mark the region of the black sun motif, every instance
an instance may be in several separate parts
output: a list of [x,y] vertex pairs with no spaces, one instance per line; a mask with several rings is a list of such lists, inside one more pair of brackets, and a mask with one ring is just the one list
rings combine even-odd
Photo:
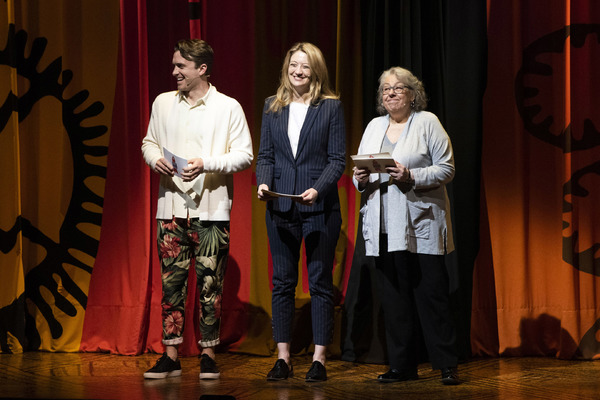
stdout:
[[588,115],[583,124],[582,132],[573,132],[571,124],[561,127],[556,125],[555,117],[544,106],[545,99],[541,98],[541,88],[526,83],[527,78],[547,78],[546,85],[553,84],[549,79],[554,73],[554,66],[541,60],[542,55],[565,54],[565,48],[569,43],[574,48],[581,48],[587,45],[588,40],[595,41],[596,45],[600,42],[600,24],[573,24],[539,38],[524,49],[522,66],[517,75],[515,81],[516,104],[527,131],[532,135],[545,142],[562,149],[566,153],[576,151],[586,150],[600,145],[600,136],[599,127],[594,124],[594,120],[598,115]]
[[[46,96],[50,96],[59,101],[62,109],[62,122],[69,139],[73,164],[73,187],[67,211],[59,231],[59,243],[53,240],[24,216],[18,215],[12,228],[7,231],[0,229],[0,251],[6,254],[15,247],[19,232],[29,241],[43,247],[46,253],[42,261],[37,265],[28,266],[28,272],[25,277],[25,293],[10,305],[0,309],[0,333],[0,345],[3,352],[9,352],[7,338],[8,332],[19,340],[23,348],[33,350],[40,347],[41,339],[33,316],[27,313],[25,298],[36,306],[47,323],[53,338],[59,338],[63,332],[63,327],[54,315],[52,307],[42,295],[42,290],[52,295],[55,307],[71,317],[77,315],[77,309],[61,292],[66,291],[85,309],[87,301],[87,288],[80,287],[65,270],[64,265],[72,265],[90,275],[93,267],[73,256],[71,251],[78,251],[95,258],[98,248],[99,241],[77,228],[80,223],[100,227],[102,215],[103,197],[91,191],[84,181],[90,178],[106,178],[106,166],[88,163],[85,158],[107,156],[108,146],[85,144],[106,134],[109,129],[105,126],[83,126],[86,120],[101,115],[105,106],[100,102],[95,102],[86,108],[82,106],[89,96],[88,90],[81,90],[68,99],[64,97],[65,90],[74,77],[71,70],[62,70],[62,57],[55,58],[42,72],[37,69],[47,45],[47,38],[37,38],[33,40],[29,57],[25,53],[28,34],[23,31],[17,31],[12,23],[9,27],[7,45],[0,53],[0,64],[16,69],[17,74],[30,82],[27,91],[18,97],[10,90],[0,109],[0,135],[5,134],[5,129],[14,111],[18,114],[18,121],[22,122],[28,117],[36,103]],[[19,320],[19,313],[26,313],[24,328]],[[59,292],[57,276],[62,287]]]
[[[526,130],[536,138],[559,149],[566,155],[586,151],[591,154],[598,154],[597,149],[600,145],[599,117],[597,112],[591,112],[587,115],[575,114],[577,119],[561,127],[549,110],[542,95],[544,87],[526,83],[528,79],[537,79],[554,92],[560,89],[552,86],[552,77],[557,66],[544,60],[553,59],[547,56],[566,54],[566,46],[570,45],[572,51],[585,48],[589,51],[591,58],[597,60],[600,49],[600,24],[574,24],[555,31],[536,40],[523,51],[523,64],[516,78],[515,87],[517,106]],[[572,217],[581,209],[588,207],[597,207],[592,202],[591,192],[599,189],[590,184],[600,177],[600,161],[592,155],[585,158],[587,165],[577,167],[563,186],[563,231],[562,246],[563,260],[577,270],[595,276],[600,276],[600,259],[598,255],[600,244],[594,240],[590,243],[580,241],[580,232],[572,226]],[[600,318],[585,334],[578,345],[577,356],[590,359],[600,351],[600,342],[597,338],[600,331]],[[578,101],[580,93],[575,89],[571,89],[570,95]],[[580,76],[576,78],[587,83],[591,82],[591,76]],[[596,70],[593,66],[587,73],[597,74]],[[584,85],[582,91],[590,90],[588,85]]]
[[[537,39],[523,51],[523,64],[515,79],[515,90],[518,109],[524,123],[525,129],[533,136],[561,150],[564,154],[591,150],[600,147],[600,138],[598,114],[584,116],[584,121],[575,121],[580,129],[573,129],[572,122],[565,126],[558,126],[556,119],[551,113],[541,95],[544,88],[526,83],[528,78],[539,78],[547,87],[552,85],[552,77],[557,66],[541,60],[545,56],[565,53],[567,44],[578,50],[588,45],[596,58],[600,47],[600,24],[573,24]],[[574,171],[569,179],[563,186],[563,211],[565,218],[562,228],[566,229],[570,227],[570,216],[574,211],[576,201],[581,202],[591,194],[585,186],[586,180],[595,175],[600,177],[600,159]],[[597,255],[600,243],[592,243],[589,248],[580,249],[579,232],[575,230],[571,236],[563,236],[563,260],[579,270],[600,277],[600,259]],[[577,99],[579,93],[571,93]],[[577,79],[588,79],[584,76]]]

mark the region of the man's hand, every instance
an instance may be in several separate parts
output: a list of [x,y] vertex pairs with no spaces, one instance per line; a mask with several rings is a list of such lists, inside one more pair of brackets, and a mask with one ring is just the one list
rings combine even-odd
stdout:
[[164,158],[160,158],[156,163],[154,167],[154,171],[162,175],[170,176],[174,176],[175,171],[172,165]]
[[183,181],[188,182],[193,180],[199,176],[200,174],[204,172],[204,163],[202,158],[194,158],[188,160],[188,166],[183,169],[182,177]]

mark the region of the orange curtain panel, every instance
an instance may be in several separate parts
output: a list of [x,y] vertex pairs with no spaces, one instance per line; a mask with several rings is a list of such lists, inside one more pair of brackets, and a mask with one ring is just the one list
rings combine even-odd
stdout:
[[600,246],[600,214],[597,206],[600,202],[600,100],[596,93],[600,83],[597,71],[600,64],[600,7],[597,2],[552,0],[547,2],[526,1],[520,2],[491,1],[489,9],[489,49],[488,88],[484,102],[483,181],[482,247],[475,274],[472,338],[473,353],[484,355],[546,355],[567,358],[600,358],[600,267],[598,250]]

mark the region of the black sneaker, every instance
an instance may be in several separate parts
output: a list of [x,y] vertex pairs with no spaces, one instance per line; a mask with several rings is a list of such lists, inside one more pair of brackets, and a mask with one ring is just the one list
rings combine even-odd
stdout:
[[199,378],[203,380],[217,379],[221,376],[217,366],[216,362],[212,358],[206,354],[202,354],[200,362],[200,371]]
[[181,376],[181,366],[179,360],[175,361],[168,357],[166,353],[162,353],[164,354],[159,358],[154,366],[143,374],[144,378],[151,379],[162,379],[168,377],[174,377]]
[[327,379],[326,369],[322,363],[318,361],[313,361],[311,367],[306,375],[305,382],[317,382],[326,381]]

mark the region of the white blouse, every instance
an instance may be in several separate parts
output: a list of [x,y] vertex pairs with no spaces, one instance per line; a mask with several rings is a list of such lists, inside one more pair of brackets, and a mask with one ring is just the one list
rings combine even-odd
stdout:
[[288,134],[290,143],[294,157],[296,157],[300,133],[302,127],[307,114],[308,105],[295,102],[291,102],[289,109]]

